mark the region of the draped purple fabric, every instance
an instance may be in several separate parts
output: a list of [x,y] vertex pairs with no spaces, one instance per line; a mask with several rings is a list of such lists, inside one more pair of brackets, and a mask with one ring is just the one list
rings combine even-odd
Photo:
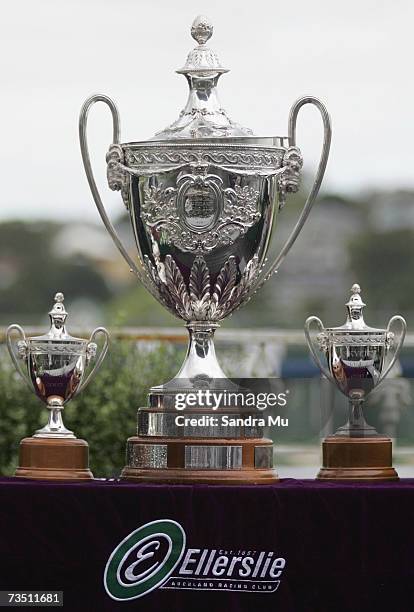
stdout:
[[[103,481],[79,484],[36,482],[2,478],[0,482],[0,590],[64,590],[64,610],[100,612],[116,610],[171,611],[194,612],[206,610],[225,612],[253,611],[272,612],[364,612],[388,610],[402,612],[414,610],[414,480],[410,479],[387,483],[351,483],[341,484],[287,479],[276,485],[263,486],[143,485]],[[209,549],[229,551],[271,551],[287,560],[277,590],[270,592],[156,589],[135,600],[117,602],[105,592],[103,578],[105,566],[112,552],[124,538],[142,525],[158,519],[171,519],[179,523],[186,533],[186,546],[198,550]]]

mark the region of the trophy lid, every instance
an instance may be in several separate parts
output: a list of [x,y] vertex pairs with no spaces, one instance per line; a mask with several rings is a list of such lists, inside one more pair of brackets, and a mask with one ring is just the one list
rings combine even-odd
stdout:
[[351,289],[351,296],[347,303],[345,304],[347,308],[347,318],[345,323],[341,326],[332,328],[328,328],[329,331],[334,332],[342,332],[347,331],[353,333],[357,333],[361,332],[366,333],[379,333],[386,332],[386,330],[373,328],[365,324],[363,314],[363,310],[366,305],[362,299],[361,294],[361,289],[358,284],[354,284]]
[[37,341],[35,342],[44,341],[51,341],[55,340],[61,342],[83,343],[87,341],[83,339],[72,337],[67,331],[65,325],[68,314],[64,305],[64,293],[59,292],[54,295],[54,303],[52,308],[49,312],[50,324],[50,328],[47,334],[30,338],[28,339]]
[[181,112],[178,119],[165,129],[159,132],[150,140],[161,141],[177,139],[197,139],[252,136],[252,131],[232,121],[225,111],[221,106],[217,91],[217,84],[220,76],[229,71],[221,65],[215,52],[206,45],[213,33],[213,26],[210,20],[204,16],[197,16],[193,22],[191,29],[191,35],[199,45],[190,51],[184,66],[175,72],[185,75],[190,89],[188,99],[185,107]]

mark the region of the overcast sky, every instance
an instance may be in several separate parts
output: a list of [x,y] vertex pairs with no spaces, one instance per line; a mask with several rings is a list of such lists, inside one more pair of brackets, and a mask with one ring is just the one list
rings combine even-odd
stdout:
[[[121,112],[122,141],[146,139],[175,119],[186,101],[187,87],[184,77],[173,72],[184,64],[187,53],[194,45],[188,31],[195,15],[208,14],[216,27],[210,45],[230,72],[221,78],[221,101],[231,117],[262,135],[286,135],[289,107],[296,98],[305,94],[314,94],[324,100],[332,116],[334,135],[324,189],[346,192],[372,188],[414,187],[413,148],[413,43],[414,3],[406,0],[312,0],[196,1],[192,0],[15,0],[2,3],[2,30],[0,41],[1,176],[0,218],[62,218],[98,220],[83,170],[78,146],[77,124],[80,105],[89,94],[103,91],[115,99]],[[109,113],[99,104],[90,119],[90,136],[94,165],[111,214],[122,211],[120,196],[108,191],[105,181],[105,153],[112,137]],[[297,140],[305,155],[305,167],[310,171],[316,163],[322,132],[316,111],[306,110],[301,116]]]

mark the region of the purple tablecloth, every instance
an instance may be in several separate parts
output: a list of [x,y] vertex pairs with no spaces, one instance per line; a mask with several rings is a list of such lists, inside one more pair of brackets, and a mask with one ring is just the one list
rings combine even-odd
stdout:
[[[275,486],[188,486],[139,485],[99,481],[81,484],[59,484],[1,479],[0,484],[0,590],[64,590],[64,610],[82,611],[141,610],[145,612],[164,610],[185,612],[212,611],[353,612],[391,610],[401,612],[414,610],[414,479],[393,483],[361,484],[334,484],[309,481],[285,480]],[[182,556],[169,578],[150,591],[144,575],[144,595],[138,599],[118,601],[109,596],[104,587],[104,571],[115,548],[118,552],[121,583],[133,584],[136,575],[147,570],[156,574],[164,559],[178,551]],[[187,536],[182,551],[173,536],[173,548],[168,550],[168,537],[162,536],[157,552],[143,560],[140,556],[158,548],[148,538],[134,548],[132,537],[122,550],[121,541],[142,526],[162,519]],[[246,555],[262,565],[254,577],[248,561],[241,562]],[[275,581],[276,569],[269,577],[269,568],[277,557],[276,567],[285,566]],[[108,572],[116,580],[116,559],[116,555]],[[229,560],[217,561],[215,576],[210,572],[220,554]],[[209,568],[205,566],[211,555],[215,558]],[[127,586],[121,592],[137,592]],[[229,565],[234,557],[232,572]],[[269,558],[267,569],[263,564]]]

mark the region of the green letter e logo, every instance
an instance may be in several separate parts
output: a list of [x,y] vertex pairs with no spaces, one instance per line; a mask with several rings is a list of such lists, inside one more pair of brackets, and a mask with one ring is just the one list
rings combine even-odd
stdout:
[[[171,574],[179,562],[183,554],[186,540],[185,533],[181,525],[172,520],[164,519],[147,523],[131,533],[118,545],[112,553],[106,565],[104,575],[104,586],[109,596],[115,600],[124,601],[139,598],[163,584]],[[154,560],[155,554],[162,544],[167,547],[167,551],[161,560]]]

